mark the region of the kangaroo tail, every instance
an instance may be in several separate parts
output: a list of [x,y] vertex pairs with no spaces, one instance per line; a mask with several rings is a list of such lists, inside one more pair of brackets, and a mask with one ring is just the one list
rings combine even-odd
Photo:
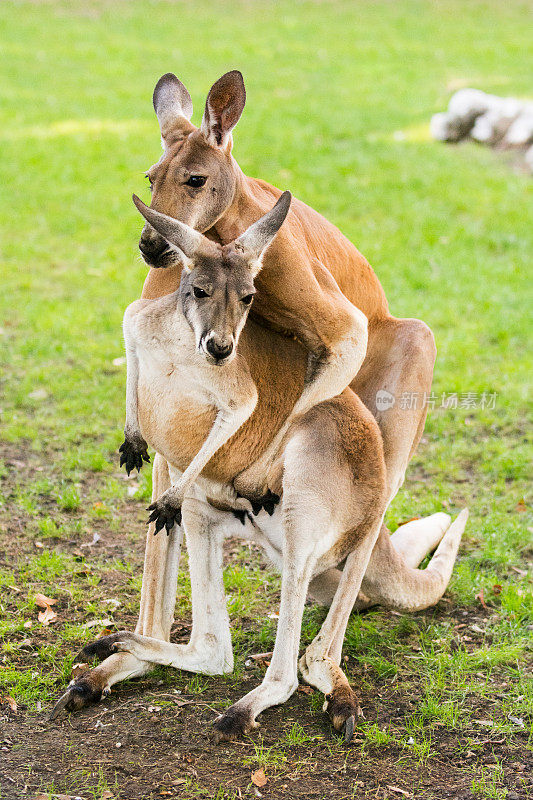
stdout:
[[[464,508],[453,522],[447,514],[436,514],[422,520],[416,520],[401,527],[391,536],[382,528],[375,546],[361,586],[361,597],[354,608],[359,609],[378,603],[393,609],[403,611],[415,611],[424,609],[437,603],[444,593],[450,580],[458,549],[468,517],[468,510]],[[425,556],[441,541],[426,569],[420,570],[415,568]]]

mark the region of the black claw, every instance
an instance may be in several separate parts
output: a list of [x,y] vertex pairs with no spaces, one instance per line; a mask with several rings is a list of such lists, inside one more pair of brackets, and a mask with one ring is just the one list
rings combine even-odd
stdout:
[[262,509],[262,503],[260,502],[255,501],[251,501],[252,509],[255,516],[259,514]]
[[232,512],[235,517],[240,521],[243,526],[246,524],[246,518],[247,516],[246,511],[243,510],[233,509]]
[[353,737],[355,724],[355,716],[351,715],[345,722],[344,737],[344,743],[350,743]]

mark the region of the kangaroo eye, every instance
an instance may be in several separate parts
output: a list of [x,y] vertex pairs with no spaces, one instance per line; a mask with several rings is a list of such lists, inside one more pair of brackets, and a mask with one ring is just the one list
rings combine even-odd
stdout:
[[187,180],[186,185],[190,186],[194,188],[200,188],[204,186],[207,180],[207,177],[195,175],[191,175],[189,179]]
[[245,305],[249,305],[252,303],[254,295],[253,294],[249,294],[240,299]]
[[205,298],[209,296],[208,293],[199,287],[193,287],[193,292],[195,297],[200,299],[201,298]]

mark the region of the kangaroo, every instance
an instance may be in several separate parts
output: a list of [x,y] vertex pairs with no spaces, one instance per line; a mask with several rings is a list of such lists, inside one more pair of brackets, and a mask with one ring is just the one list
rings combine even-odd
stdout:
[[[277,487],[259,486],[258,473],[267,474],[265,467],[292,420],[308,406],[339,394],[348,384],[370,410],[380,427],[387,471],[388,498],[392,500],[404,481],[405,471],[423,433],[428,406],[422,400],[430,395],[436,350],[433,334],[425,323],[416,319],[397,319],[390,314],[386,297],[374,270],[354,245],[333,225],[313,209],[294,198],[285,224],[266,254],[255,285],[257,290],[251,314],[253,319],[299,341],[307,353],[305,382],[277,437],[249,477],[248,496],[253,483],[257,489],[256,508]],[[267,211],[282,193],[277,187],[244,174],[233,156],[233,132],[245,107],[246,94],[242,73],[234,69],[215,82],[208,93],[200,127],[192,124],[192,100],[184,84],[171,72],[162,76],[154,87],[153,102],[160,129],[163,154],[147,171],[153,209],[184,222],[218,243],[230,243]],[[176,291],[182,266],[179,255],[147,220],[138,247],[150,269],[141,295],[149,299]],[[440,529],[432,516],[392,540],[413,567],[419,554],[437,544]],[[143,594],[140,626],[167,639],[172,619],[165,610],[156,610],[161,598],[150,585]],[[318,601],[329,606],[342,576],[336,568],[312,580],[309,593]],[[170,576],[169,550],[147,537],[146,563]],[[158,459],[153,468],[153,495],[156,500],[169,486],[169,474],[164,462]],[[360,309],[368,320],[366,340],[361,337],[360,320],[354,309]],[[407,406],[399,401],[405,395],[417,400]]]
[[[150,507],[156,533],[164,527],[174,543],[180,526],[184,529],[190,556],[193,628],[189,645],[176,645],[139,633],[116,633],[84,648],[79,658],[134,659],[139,665],[159,663],[210,674],[229,671],[234,667],[222,578],[222,539],[228,532],[228,511],[236,514],[242,524],[241,534],[258,542],[282,572],[281,604],[274,652],[263,682],[221,715],[214,725],[215,740],[231,740],[257,727],[256,717],[268,707],[285,702],[297,686],[298,654],[304,601],[311,581],[346,560],[327,618],[318,634],[298,663],[304,678],[326,695],[325,706],[335,728],[351,739],[358,710],[357,698],[339,664],[347,621],[361,589],[401,607],[418,608],[437,601],[448,584],[465,520],[464,512],[450,527],[447,515],[436,515],[434,530],[442,542],[424,573],[406,567],[381,525],[388,498],[385,461],[380,430],[373,416],[351,389],[318,404],[292,422],[258,483],[279,487],[280,503],[253,519],[251,503],[241,494],[249,489],[252,475],[284,425],[306,381],[307,352],[300,343],[247,318],[255,296],[255,281],[265,257],[289,210],[290,193],[283,193],[273,208],[230,244],[215,243],[183,223],[156,212],[134,197],[135,205],[170,246],[176,248],[184,266],[178,291],[158,299],[134,301],[125,312],[124,331],[128,364],[125,440],[121,450],[127,469],[142,465],[148,442],[167,462],[172,485]],[[82,706],[89,697],[104,693],[125,671],[109,673],[105,662],[68,689],[53,711]],[[380,566],[388,561],[389,573],[384,581]],[[390,574],[401,580],[389,591]],[[252,482],[252,498],[258,493]]]

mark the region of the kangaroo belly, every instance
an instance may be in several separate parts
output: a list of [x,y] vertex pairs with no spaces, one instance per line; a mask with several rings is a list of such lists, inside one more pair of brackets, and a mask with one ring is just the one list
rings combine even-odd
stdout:
[[[229,483],[258,459],[271,441],[289,414],[302,390],[307,356],[300,345],[248,320],[239,342],[239,351],[246,360],[258,391],[258,401],[255,411],[228,442],[216,452],[202,473],[205,478],[222,483]],[[145,440],[179,470],[184,470],[192,460],[209,434],[217,414],[217,409],[211,398],[194,384],[187,369],[179,368],[170,369],[152,363],[148,369],[141,364],[138,389],[140,427]]]
[[149,445],[162,455],[176,468],[183,471],[198,452],[213,425],[217,412],[216,408],[194,393],[185,391],[179,387],[179,377],[161,375],[156,378],[152,375],[146,376],[141,373],[138,388],[139,410],[139,421],[142,434]]

